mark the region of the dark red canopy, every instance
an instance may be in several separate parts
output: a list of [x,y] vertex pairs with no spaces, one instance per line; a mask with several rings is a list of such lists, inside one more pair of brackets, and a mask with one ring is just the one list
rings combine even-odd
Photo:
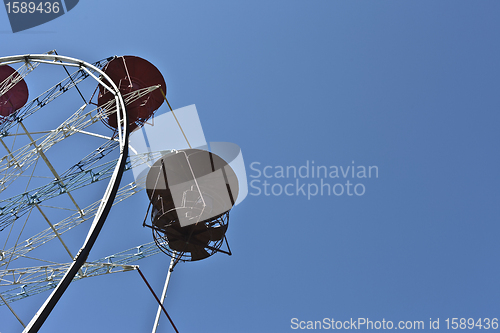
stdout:
[[[134,56],[123,56],[115,58],[104,67],[104,71],[113,81],[118,87],[123,96],[126,94],[139,89],[157,85],[161,85],[162,90],[166,95],[166,85],[163,77],[159,70],[147,60]],[[130,125],[132,130],[139,127],[153,115],[156,110],[160,107],[164,100],[162,92],[158,89],[126,106],[129,125]],[[113,95],[102,86],[99,86],[98,106],[101,106],[113,98]],[[116,115],[113,114],[105,120],[110,127],[117,128],[117,122]]]
[[[25,105],[28,99],[29,94],[27,85],[23,78],[12,87],[4,94],[0,98],[0,118],[2,119],[8,116]],[[18,80],[20,76],[12,67],[5,65],[0,66],[0,87],[3,86],[4,81],[8,78],[8,82],[12,82],[14,80]]]

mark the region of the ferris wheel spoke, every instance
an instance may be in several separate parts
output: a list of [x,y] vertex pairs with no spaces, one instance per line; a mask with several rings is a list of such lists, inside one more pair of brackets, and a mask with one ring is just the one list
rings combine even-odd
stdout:
[[[16,124],[20,120],[24,120],[51,102],[64,93],[75,87],[84,80],[89,77],[89,74],[82,69],[79,69],[69,76],[59,82],[29,102],[16,112],[7,117],[4,122],[0,125],[0,133],[7,134],[10,128]],[[113,58],[108,58],[92,64],[99,69],[103,67]],[[37,66],[42,62],[35,60],[30,62],[33,66]],[[4,64],[9,64],[8,60],[1,63]]]
[[17,314],[12,308],[7,301],[3,296],[0,292],[0,300],[8,307],[11,312],[25,329],[26,325],[24,323]]
[[[4,200],[0,201],[0,230],[2,230],[16,219],[23,215],[31,206],[40,204],[42,202],[48,200],[65,193],[71,196],[70,192],[100,180],[108,178],[112,173],[114,160],[103,164],[92,169],[87,168],[89,167],[117,147],[117,143],[111,140],[110,144],[105,144],[61,175],[61,177],[57,175],[56,179],[47,184],[42,186]],[[83,215],[82,210],[75,204],[79,213]]]
[[0,272],[1,277],[0,280],[0,286],[6,286],[13,285],[34,283],[48,281],[52,280],[53,276],[57,274],[62,270],[64,271],[68,268],[70,264],[69,263],[65,264],[61,264],[25,268],[7,269]]
[[[65,264],[49,265],[17,269],[8,269],[4,277],[0,282],[0,286],[17,286],[1,293],[5,300],[9,303],[55,288],[67,269],[72,263]],[[150,242],[91,262],[86,262],[82,267],[80,273],[76,275],[73,281],[79,280],[85,278],[134,270],[137,266],[130,264],[157,254],[161,252],[154,242]],[[1,307],[6,302],[0,302]]]
[[26,259],[28,259],[37,262],[42,262],[42,263],[55,265],[59,264],[59,262],[51,261],[52,260],[43,259],[36,257],[29,256],[25,255],[21,256]]
[[[29,217],[31,214],[31,210],[29,210],[28,218],[26,220],[22,228],[16,241],[14,245],[14,248],[17,247],[19,240],[25,227]],[[28,188],[31,181],[33,177],[37,164],[36,162],[31,173],[28,177],[29,177],[26,187],[26,189]],[[9,231],[9,233],[5,242],[4,249],[7,244],[11,235],[14,225],[14,223],[12,223],[12,225]],[[12,257],[11,256],[7,262],[6,261],[7,266],[9,265],[11,260],[12,260]],[[17,218],[13,221],[15,222],[17,219]]]
[[45,205],[39,204],[40,207],[42,207],[46,208],[62,210],[75,212],[77,210],[73,209],[64,207],[53,206],[49,205]]
[[[8,159],[6,155],[0,162],[0,171],[3,175],[1,182],[2,190],[3,190],[22,173],[36,160],[44,155],[47,150],[73,133],[68,133],[67,128],[71,126],[71,122],[66,121],[54,131],[47,134],[36,140],[33,139],[22,122],[18,122],[31,140],[31,142],[13,152],[9,152]],[[85,106],[85,105],[76,112],[77,115]],[[87,113],[82,116],[85,117],[89,114]],[[36,141],[42,141],[39,143]]]
[[46,161],[45,152],[59,142],[65,139],[96,122],[100,119],[96,108],[88,112],[83,113],[87,105],[84,105],[67,120],[61,124],[58,128],[43,136],[35,140],[29,133],[23,123],[19,122],[26,135],[31,139],[29,143],[18,149],[14,152],[9,152],[9,159],[6,155],[0,162],[0,172],[3,176],[0,190],[3,190],[13,181],[26,169],[36,160],[40,157]]
[[[34,205],[40,210],[39,204],[45,201],[56,197],[65,193],[69,194],[73,191],[91,184],[111,177],[116,160],[113,160],[92,168],[88,168],[118,146],[115,141],[109,141],[98,149],[68,170],[57,180],[55,180],[45,185],[1,201],[0,202],[0,230],[4,229],[10,224],[23,215]],[[154,160],[161,156],[162,152],[150,152],[152,153],[139,154],[130,158],[127,163],[126,170],[131,169],[140,165]],[[82,210],[78,208],[79,215],[85,215]],[[59,208],[64,210],[64,207]]]
[[[21,121],[19,122],[25,133],[31,138],[31,142],[25,145],[14,152],[10,151],[4,144],[4,146],[8,151],[8,155],[4,156],[0,162],[0,172],[3,176],[0,182],[0,192],[6,188],[13,181],[27,168],[40,156],[45,160],[44,155],[47,150],[57,143],[76,133],[80,132],[87,127],[101,120],[102,116],[108,116],[116,112],[116,107],[115,100],[113,99],[102,106],[105,111],[97,112],[100,108],[95,108],[88,112],[83,112],[88,105],[84,105],[67,120],[56,129],[36,140],[31,137],[28,131]],[[125,95],[126,104],[130,104],[158,88],[158,85],[137,90]],[[36,141],[42,141],[39,145]]]
[[[48,199],[52,195],[56,196],[61,194],[61,189],[57,181],[54,181],[54,187],[44,186],[45,190],[48,188],[53,190],[48,192],[44,193],[39,189],[35,189],[34,194],[27,192],[17,197],[11,199],[18,204],[18,208],[8,207],[11,211],[15,211],[13,215],[19,217],[24,213],[19,206],[19,202],[24,203],[24,212],[27,212],[36,207],[48,223],[50,227],[39,234],[26,240],[23,246],[20,247],[16,244],[15,248],[0,253],[0,267],[12,261],[21,257],[25,257],[27,253],[55,238],[58,238],[65,248],[67,253],[73,258],[72,254],[62,239],[61,234],[69,230],[73,227],[94,216],[101,201],[99,201],[84,209],[84,214],[77,213],[73,214],[70,218],[56,224],[52,224],[42,210],[39,205],[43,198]],[[92,169],[85,168],[89,165],[92,165],[107,154],[114,149],[117,145],[115,141],[109,141],[64,173],[65,177],[64,180],[69,179],[64,190],[71,191],[89,184],[98,180],[108,178],[112,172],[112,166],[116,161],[111,161]],[[153,152],[145,154],[133,156],[127,163],[127,169],[137,166],[150,160],[154,160],[161,156],[161,152]],[[134,182],[125,186],[118,191],[115,201],[115,205],[141,190]],[[83,178],[80,176],[91,174],[93,176]]]
[[[7,146],[2,138],[0,138],[0,141],[3,146],[7,152],[10,159],[7,161],[8,165],[10,165],[14,164],[14,167],[16,167],[20,169],[22,169],[22,167],[17,161],[13,155],[11,149]],[[10,160],[14,162],[11,164]]]
[[81,130],[75,130],[79,133],[84,134],[91,136],[92,136],[103,139],[109,140],[113,140],[117,142],[118,142],[118,140],[109,136],[105,136],[100,134],[90,132]]
[[[64,183],[58,173],[55,169],[53,165],[49,160],[43,151],[37,147],[36,143],[31,136],[24,125],[23,122],[19,121],[19,123],[23,129],[30,140],[34,147],[38,149],[38,153],[45,163],[51,172],[59,183],[61,187],[65,187]],[[80,213],[81,214],[83,214],[79,206],[70,192],[67,191],[66,193],[69,197],[72,202]],[[36,203],[35,205],[42,213],[51,226],[53,226],[51,224],[37,205]],[[64,245],[66,249],[68,248]],[[62,238],[61,241],[62,243]]]
[[[29,132],[30,135],[49,134],[48,133],[54,132],[54,130],[48,130],[46,131],[41,131],[33,132]],[[28,134],[22,133],[17,133],[13,134],[7,133],[9,134],[6,134],[2,137],[6,137],[21,136],[26,135]]]
[[[19,241],[24,230],[28,221],[30,214],[31,216],[32,209],[31,209],[28,214],[27,218],[26,218],[24,223],[15,242],[14,247],[14,249],[16,249],[19,243]],[[4,261],[4,265],[1,266],[6,266],[6,270],[7,269],[13,260],[13,255],[8,256],[8,258],[3,255],[4,252],[2,250],[1,257],[2,261]],[[3,279],[3,275],[0,275],[0,281],[2,277]],[[10,237],[10,232],[9,235]]]
[[[54,226],[51,222],[50,220],[37,203],[35,206],[48,224],[49,224],[49,226],[55,235],[63,246],[66,251],[69,255],[72,260],[74,257],[73,255],[66,244],[61,237],[60,233],[56,230]],[[80,213],[82,213],[81,210]]]
[[[16,246],[4,251],[0,251],[0,267],[1,267],[7,264],[9,257],[11,262],[12,261],[25,256],[28,253],[43,245],[57,237],[51,228],[48,228],[29,238],[24,241],[21,246]],[[95,216],[101,203],[101,200],[95,202],[83,209],[85,215],[81,216],[78,212],[53,225],[56,231],[61,235]],[[118,190],[113,206],[122,201],[143,190],[135,184],[135,181],[124,186]]]

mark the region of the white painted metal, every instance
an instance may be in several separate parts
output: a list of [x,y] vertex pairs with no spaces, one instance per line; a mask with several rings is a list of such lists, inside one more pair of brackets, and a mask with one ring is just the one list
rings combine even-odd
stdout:
[[[64,93],[53,89],[59,85],[69,89],[78,85],[83,80],[75,74],[81,69],[116,97],[100,108],[89,107],[87,102],[57,128],[47,131],[29,132],[20,119],[16,122],[23,128],[24,132],[13,134],[28,137],[30,142],[10,151],[2,138],[13,135],[7,131],[14,125],[7,123],[0,124],[0,141],[8,153],[0,161],[0,193],[4,190],[41,157],[62,187],[68,184],[64,178],[60,176],[45,154],[47,150],[59,142],[77,133],[94,136],[102,139],[119,141],[120,155],[124,153],[127,137],[121,125],[118,129],[118,138],[113,138],[84,130],[89,126],[99,121],[104,117],[117,114],[119,124],[124,124],[125,105],[133,102],[161,86],[155,86],[141,89],[122,96],[114,83],[97,67],[77,59],[51,54],[36,54],[0,58],[0,66],[4,64],[23,64],[18,71],[23,78],[36,68],[40,64],[74,67],[78,70],[34,99],[44,102],[26,105],[22,119],[26,119]],[[71,190],[66,193],[71,197],[77,212],[61,221],[52,223],[40,208],[44,206],[40,202],[31,206],[37,208],[48,223],[49,228],[4,251],[0,251],[0,280],[0,286],[10,286],[14,287],[2,293],[0,305],[6,305],[11,308],[8,303],[31,296],[56,287],[75,262],[60,264],[50,264],[31,267],[9,268],[9,264],[18,258],[29,258],[28,253],[56,238],[60,240],[69,255],[74,257],[61,236],[66,232],[90,219],[95,218],[85,242],[89,241],[92,230],[96,227],[97,217],[102,212],[106,200],[100,200],[82,209],[71,195]],[[73,280],[100,275],[133,270],[136,267],[128,263],[161,252],[153,242],[134,248],[137,252],[129,250],[92,262],[85,262]],[[113,205],[126,199],[142,190],[133,182],[118,190]],[[139,154],[128,162],[128,169],[160,157],[163,152],[153,152],[145,156]],[[26,203],[24,198],[13,202],[5,202],[12,209],[17,209]],[[44,304],[24,332],[36,332],[33,323],[46,304]],[[12,86],[5,81],[0,83],[0,95]],[[169,270],[162,300],[164,300],[171,272],[172,260]],[[110,196],[111,184],[114,179],[113,175],[104,195]],[[31,136],[35,134],[45,134],[37,138]],[[5,207],[4,203],[0,200],[0,206]],[[87,186],[83,183],[77,186]],[[80,251],[75,258],[79,257]],[[63,207],[54,208],[67,209]]]
[[[164,304],[164,299],[165,301],[168,286],[175,261],[175,257],[176,253],[174,250],[172,259],[171,259],[164,286],[162,293],[161,300],[161,304]],[[162,312],[162,308],[159,304],[155,320],[153,327],[152,333],[156,333],[159,323],[160,317]]]

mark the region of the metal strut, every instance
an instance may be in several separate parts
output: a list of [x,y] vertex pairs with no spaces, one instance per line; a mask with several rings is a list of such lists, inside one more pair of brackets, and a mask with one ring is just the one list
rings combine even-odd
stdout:
[[156,333],[158,325],[159,325],[159,321],[162,309],[162,306],[165,300],[166,296],[166,294],[172,271],[173,273],[173,267],[176,254],[176,251],[174,251],[173,254],[174,255],[171,260],[170,263],[165,282],[163,292],[162,291],[161,303],[158,308],[155,320],[153,327],[152,333]]
[[176,327],[168,313],[164,307],[161,301],[160,301],[150,285],[143,274],[137,266],[137,270],[144,281],[159,304],[159,305],[162,309],[166,315],[173,327],[176,333],[179,333]]
[[[77,66],[86,71],[92,76],[95,76],[86,68],[88,67],[97,72],[111,85],[110,91],[115,95],[115,99],[117,106],[117,123],[121,124],[123,120],[123,132],[118,128],[121,150],[117,165],[109,182],[98,210],[82,247],[64,276],[56,288],[41,307],[24,330],[23,333],[37,333],[71,282],[86,260],[101,230],[111,208],[119,186],[125,167],[128,154],[128,146],[129,128],[124,100],[117,87],[108,75],[96,67],[77,59],[66,57],[46,55],[32,55],[40,62],[47,62],[43,59],[57,61],[61,59],[70,62],[72,66]],[[10,57],[2,59],[10,60]],[[99,78],[98,82],[103,82]],[[52,64],[61,64],[56,62]],[[121,108],[122,114],[119,113]]]

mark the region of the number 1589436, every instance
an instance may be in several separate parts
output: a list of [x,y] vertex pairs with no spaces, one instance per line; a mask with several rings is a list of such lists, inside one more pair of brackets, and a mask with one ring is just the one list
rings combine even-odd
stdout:
[[39,2],[38,4],[34,2],[7,2],[5,4],[8,14],[34,14],[32,13],[47,14],[53,13],[55,14],[59,13],[60,9],[59,2]]

